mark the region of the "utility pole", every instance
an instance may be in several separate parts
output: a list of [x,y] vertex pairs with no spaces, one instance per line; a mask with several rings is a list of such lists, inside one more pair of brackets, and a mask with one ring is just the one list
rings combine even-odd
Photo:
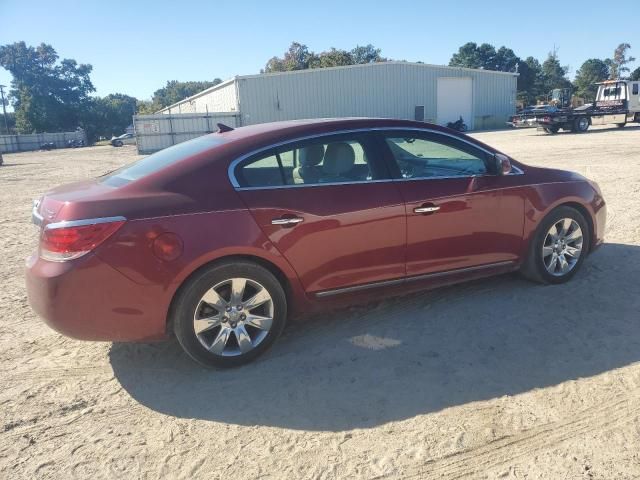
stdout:
[[7,87],[4,85],[0,85],[0,96],[2,104],[4,120],[5,124],[6,134],[9,135],[8,123],[6,109],[4,96],[4,92],[3,88]]

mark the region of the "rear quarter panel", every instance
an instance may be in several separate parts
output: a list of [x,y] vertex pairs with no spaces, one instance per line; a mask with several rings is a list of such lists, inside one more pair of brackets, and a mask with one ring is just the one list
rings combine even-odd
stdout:
[[[96,255],[133,281],[142,285],[161,285],[163,295],[157,300],[162,303],[164,311],[168,312],[171,301],[181,284],[200,267],[221,258],[235,256],[251,256],[273,264],[284,274],[288,282],[294,311],[305,301],[306,297],[295,273],[288,262],[279,253],[258,227],[248,211],[243,209],[178,215],[130,221],[118,232],[117,236],[98,248]],[[174,261],[161,260],[153,254],[153,242],[160,234],[170,232],[178,234],[183,242],[183,254]]]

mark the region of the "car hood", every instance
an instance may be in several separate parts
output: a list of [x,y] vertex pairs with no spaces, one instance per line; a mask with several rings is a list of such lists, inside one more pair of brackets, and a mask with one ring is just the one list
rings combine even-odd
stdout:
[[526,166],[526,172],[530,179],[538,183],[566,182],[587,181],[587,178],[578,173],[572,171],[542,167],[536,167]]

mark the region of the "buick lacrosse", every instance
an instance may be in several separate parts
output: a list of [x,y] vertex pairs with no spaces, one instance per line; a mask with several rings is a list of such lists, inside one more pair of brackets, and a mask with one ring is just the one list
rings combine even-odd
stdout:
[[515,271],[534,281],[552,284],[568,281],[579,269],[587,254],[602,243],[607,206],[596,184],[573,172],[528,166],[464,134],[434,125],[410,121],[359,118],[291,121],[232,128],[220,124],[221,131],[170,147],[99,178],[56,188],[34,203],[33,220],[39,227],[39,250],[27,260],[26,282],[31,305],[47,324],[61,333],[79,339],[113,341],[149,341],[175,335],[186,352],[201,364],[226,367],[246,363],[267,349],[283,330],[287,318],[323,308]]

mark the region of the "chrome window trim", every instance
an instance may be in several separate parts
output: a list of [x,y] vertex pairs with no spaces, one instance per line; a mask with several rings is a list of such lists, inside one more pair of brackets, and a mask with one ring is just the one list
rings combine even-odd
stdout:
[[357,285],[341,288],[316,292],[315,296],[319,298],[329,297],[335,295],[360,291],[383,286],[393,286],[411,282],[425,280],[452,275],[477,271],[481,271],[486,269],[511,266],[516,265],[516,261],[504,261],[449,270],[436,272],[408,277],[404,277],[376,282]]
[[126,221],[127,219],[122,216],[115,216],[111,217],[103,217],[88,219],[65,221],[58,222],[49,224],[45,226],[45,230],[74,227],[92,225],[105,223],[109,223],[121,221]]
[[292,188],[309,187],[335,186],[342,185],[360,185],[365,184],[386,183],[396,181],[393,179],[380,179],[378,180],[369,180],[345,182],[328,182],[309,184],[276,185],[268,186],[246,187],[234,187],[238,191],[247,191],[256,190]]
[[[256,149],[233,160],[228,167],[228,177],[233,187],[238,190],[252,190],[265,189],[305,187],[358,184],[378,182],[397,181],[438,179],[447,178],[472,178],[473,176],[433,177],[414,179],[381,179],[369,181],[345,182],[338,182],[311,184],[301,184],[270,186],[242,187],[236,179],[234,171],[239,164],[248,158],[259,153],[285,145],[297,142],[336,135],[355,133],[361,133],[387,131],[411,131],[425,133],[432,133],[448,137],[465,143],[489,155],[494,153],[465,139],[455,135],[428,128],[404,127],[376,127],[372,128],[365,128],[341,130],[293,138]],[[521,174],[525,173],[522,170],[518,169]]]

